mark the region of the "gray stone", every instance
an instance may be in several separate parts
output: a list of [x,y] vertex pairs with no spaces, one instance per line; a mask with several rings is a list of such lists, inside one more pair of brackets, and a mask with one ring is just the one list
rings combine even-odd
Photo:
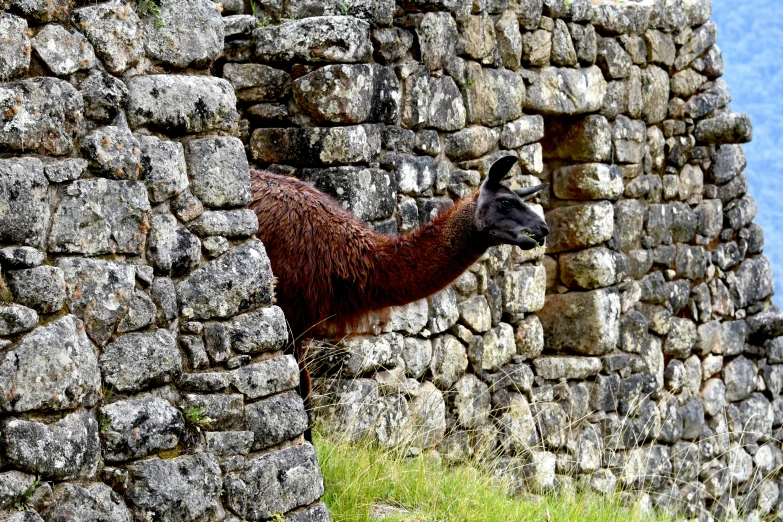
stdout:
[[132,266],[96,259],[60,258],[57,264],[63,271],[65,279],[67,295],[67,304],[71,312],[84,319],[86,332],[97,344],[102,345],[108,341],[123,313],[122,308],[133,293],[135,282],[135,271]]
[[[396,188],[398,184],[390,173],[382,169],[361,167],[344,166],[321,169],[303,169],[302,177],[310,181],[320,190],[335,197],[344,208],[363,221],[373,221],[391,217],[396,201]],[[434,165],[430,158],[416,158],[406,155],[390,154],[384,157],[385,162],[389,158],[396,167],[401,189],[418,193],[429,188],[434,178]]]
[[554,172],[553,183],[554,194],[559,198],[569,200],[616,199],[623,193],[623,180],[620,170],[617,166],[598,163],[587,163],[556,168]]
[[552,36],[551,32],[541,29],[524,33],[521,38],[522,48],[522,59],[525,64],[534,67],[539,67],[548,65],[551,54],[552,44]]
[[590,115],[582,118],[553,120],[548,123],[548,131],[543,143],[547,157],[551,157],[582,162],[609,162],[612,157],[612,128],[604,116],[596,115]]
[[669,77],[667,72],[660,68],[655,66],[648,66],[642,73],[642,93],[643,107],[642,114],[644,121],[648,124],[652,124],[660,122],[666,118],[668,110],[669,88]]
[[78,92],[69,84],[61,80],[43,77],[8,83],[0,84],[0,105],[9,108],[0,126],[0,148],[5,150],[61,156],[70,153],[73,148],[74,135],[82,120],[82,110],[83,104]]
[[48,520],[90,520],[112,522],[132,522],[132,516],[121,497],[108,486],[101,483],[94,483],[82,486],[71,483],[67,483],[55,488],[52,504],[43,511]]
[[762,255],[744,260],[737,271],[729,275],[727,282],[736,308],[742,308],[759,301],[773,294],[774,290],[774,283],[772,278],[770,261],[766,256]]
[[687,97],[696,93],[703,83],[707,82],[707,78],[694,70],[689,68],[679,72],[672,76],[670,83],[672,93],[681,97]]
[[191,65],[198,66],[216,59],[223,52],[224,38],[224,26],[221,15],[213,2],[209,0],[170,0],[159,5],[158,11],[144,16],[142,22],[145,50],[150,57],[183,69]]
[[197,237],[189,232],[186,228],[179,224],[175,218],[168,214],[157,214],[153,216],[147,244],[147,259],[159,274],[181,276],[198,266],[200,259],[201,245]]
[[700,55],[715,43],[717,39],[718,33],[716,24],[712,21],[708,22],[694,30],[686,42],[680,49],[674,62],[674,66],[676,70],[681,70],[689,65]]
[[596,62],[603,71],[607,78],[612,79],[625,78],[629,74],[632,63],[631,58],[628,53],[624,50],[618,41],[613,38],[599,38],[597,44],[597,58]]
[[675,261],[676,265],[676,272],[683,277],[693,280],[701,279],[705,275],[708,262],[708,257],[702,246],[691,246],[678,244],[677,251],[677,256]]
[[216,208],[240,206],[246,205],[250,199],[250,185],[249,166],[246,159],[242,142],[234,137],[225,137],[205,138],[188,141],[186,149],[186,159],[191,182],[191,191],[196,196],[207,206]]
[[79,85],[79,89],[82,95],[84,103],[84,116],[105,123],[110,123],[127,104],[129,92],[124,82],[109,74],[98,70],[94,70]]
[[160,329],[150,333],[129,333],[104,347],[99,361],[104,382],[113,386],[118,391],[137,391],[152,384],[165,384],[177,379],[182,372],[182,360],[174,338],[165,330]]
[[185,429],[185,423],[182,413],[163,399],[155,397],[114,402],[101,408],[101,431],[103,442],[103,458],[107,461],[123,461],[151,455],[163,450],[173,449],[177,444]]
[[509,313],[520,313],[535,312],[541,309],[544,305],[546,285],[546,271],[543,266],[522,266],[515,270],[506,272],[500,284],[503,301],[503,311]]
[[612,2],[593,6],[593,14],[591,22],[597,28],[610,33],[619,34],[635,33],[639,34],[643,33],[649,26],[653,6],[651,2],[634,3],[627,4],[623,2],[619,3]]
[[703,142],[719,144],[736,143],[746,143],[752,141],[752,127],[749,116],[744,113],[726,113],[715,117],[704,119],[697,123],[695,134],[696,139]]
[[420,378],[429,366],[431,361],[432,353],[432,342],[429,340],[407,337],[403,341],[402,357],[405,363],[405,369],[407,377],[416,378]]
[[457,304],[457,295],[452,286],[447,288],[427,298],[429,309],[429,314],[428,329],[435,334],[445,331],[455,324],[459,317],[459,310]]
[[237,352],[251,354],[280,350],[284,349],[288,341],[288,336],[285,318],[281,309],[276,306],[272,306],[236,316],[229,321],[228,326],[232,349]]
[[269,518],[275,513],[287,512],[294,508],[307,505],[319,499],[323,493],[323,480],[313,447],[306,443],[289,447],[285,449],[255,456],[247,460],[243,469],[230,474],[225,478],[226,504],[231,511],[248,520],[263,520]]
[[151,325],[155,322],[157,309],[154,303],[146,293],[136,290],[127,301],[127,309],[123,311],[120,321],[117,326],[116,333],[122,333],[142,329]]
[[90,478],[95,475],[100,455],[100,446],[97,422],[87,411],[77,411],[52,424],[45,424],[40,422],[17,419],[7,419],[3,424],[2,428],[6,454],[9,460],[14,466],[49,479],[62,480],[78,478]]
[[577,64],[577,55],[566,23],[560,19],[555,20],[555,29],[552,34],[552,49],[551,60],[555,65],[566,66],[573,66]]
[[737,405],[737,411],[732,407],[727,408],[730,429],[746,444],[752,444],[760,440],[769,440],[772,434],[772,427],[774,420],[774,415],[772,405],[763,394],[756,392]]
[[570,206],[557,208],[546,213],[546,221],[552,231],[547,239],[547,252],[552,253],[597,245],[610,239],[613,233],[613,208],[611,203],[603,201],[598,203],[580,206]]
[[284,23],[276,26],[270,25],[253,31],[256,57],[264,61],[345,62],[349,63],[366,61],[372,53],[372,45],[370,41],[370,26],[366,21],[346,16],[318,16]]
[[183,394],[183,400],[181,406],[184,412],[197,412],[203,417],[202,426],[211,429],[223,431],[243,429],[244,423],[244,399],[242,395],[234,393],[214,394],[190,394]]
[[606,83],[598,67],[594,66],[582,69],[576,69],[545,67],[535,73],[531,84],[527,90],[525,107],[549,114],[576,114],[597,111],[601,107],[606,91]]
[[472,374],[466,374],[457,381],[454,386],[454,395],[453,400],[456,413],[457,423],[461,426],[468,429],[474,429],[486,423],[489,417],[490,409],[490,394],[487,385],[482,382]]
[[757,373],[756,366],[749,360],[743,356],[739,356],[725,365],[722,371],[722,377],[726,387],[726,400],[731,401],[735,401],[742,400],[748,397],[755,388],[755,382]]
[[588,24],[584,25],[569,22],[568,26],[577,57],[580,62],[588,64],[594,64],[597,57],[597,39],[595,29],[592,25]]
[[401,94],[399,83],[391,68],[373,64],[364,64],[356,65],[341,64],[328,65],[296,79],[293,85],[294,98],[298,106],[317,123],[354,123],[375,122],[396,123]]
[[65,285],[63,273],[60,268],[48,266],[40,266],[35,268],[11,271],[7,272],[7,283],[15,298],[18,303],[32,308],[41,313],[53,313],[62,309],[65,298]]
[[46,408],[54,410],[71,409],[84,405],[89,407],[94,404],[100,389],[100,376],[95,348],[86,337],[82,323],[71,314],[41,327],[26,335],[15,344],[14,348],[6,353],[0,368],[1,405],[3,410],[21,412]]
[[402,350],[402,337],[397,332],[380,336],[353,336],[342,340],[337,344],[338,349],[346,352],[346,357],[342,364],[342,373],[347,376],[354,377],[373,370],[384,367],[394,367]]
[[451,77],[447,76],[437,78],[431,78],[429,90],[431,94],[428,115],[428,125],[437,129],[448,131],[459,130],[465,126],[466,118],[466,111],[463,102],[462,95]]
[[250,153],[254,160],[264,163],[296,163],[303,166],[367,163],[377,161],[381,143],[380,131],[377,126],[367,125],[312,128],[259,128],[252,133],[250,144]]
[[205,76],[165,75],[136,76],[127,81],[129,97],[127,113],[129,122],[132,128],[149,127],[163,130],[168,133],[191,133],[230,130],[237,120],[236,99],[233,88],[229,82],[223,79]]
[[522,45],[522,37],[519,28],[519,22],[516,14],[511,10],[505,10],[495,24],[495,30],[497,46],[503,65],[509,69],[516,70],[521,65]]
[[291,75],[282,70],[260,64],[241,64],[227,63],[223,70],[223,76],[233,85],[238,100],[250,102],[271,101],[276,101],[290,94],[291,90]]
[[643,37],[646,45],[647,59],[649,62],[659,64],[668,67],[674,63],[676,50],[673,38],[667,33],[651,29],[644,33]]
[[231,371],[232,383],[237,390],[249,399],[255,399],[295,388],[299,383],[299,369],[295,360],[290,354],[248,365]]
[[39,247],[42,245],[46,232],[49,210],[46,198],[48,183],[43,173],[43,165],[38,159],[28,158],[0,159],[0,181],[6,189],[2,211],[0,211],[0,241]]
[[697,335],[697,331],[695,323],[689,319],[674,317],[671,320],[671,325],[665,341],[663,347],[665,355],[671,356],[682,359],[688,358],[696,341]]
[[136,462],[127,467],[127,483],[126,496],[134,507],[135,519],[140,516],[158,520],[196,520],[206,514],[207,517],[219,510],[219,496],[223,484],[220,467],[215,456],[209,453],[200,453],[195,455],[186,455],[168,459],[155,458]]
[[724,145],[718,145],[715,149],[711,172],[711,178],[717,183],[721,184],[729,182],[743,171],[747,163],[745,155],[742,146],[737,144],[726,144]]
[[3,508],[8,508],[21,499],[23,495],[32,487],[37,477],[33,475],[15,470],[11,470],[0,473],[0,505]]
[[515,333],[515,339],[518,355],[524,358],[533,359],[540,355],[544,347],[544,337],[543,328],[538,317],[534,315],[530,315],[518,324]]
[[461,160],[474,159],[484,155],[495,147],[499,139],[499,133],[497,130],[478,126],[472,126],[454,133],[446,135],[444,142],[444,151],[447,156],[454,160]]
[[308,426],[308,417],[301,398],[296,392],[288,392],[245,406],[245,428],[254,434],[253,450],[259,450],[294,438],[301,434]]
[[[386,64],[394,63],[404,57],[413,44],[414,37],[410,32],[398,27],[380,27],[372,30],[372,39],[374,46],[374,58],[381,63]],[[433,42],[433,52],[440,53],[442,49],[447,48],[447,46],[442,46],[438,43]],[[428,48],[428,44],[421,42],[427,37],[420,34],[420,40],[422,47]],[[420,25],[424,25],[424,19]]]
[[448,334],[436,337],[433,341],[433,353],[430,367],[433,377],[433,381],[440,389],[447,389],[453,385],[461,375],[465,373],[468,363],[465,346],[454,337]]
[[370,0],[351,0],[345,3],[334,0],[329,0],[325,2],[312,2],[312,0],[290,0],[284,3],[281,17],[289,19],[300,19],[309,17],[329,15],[346,15],[371,21],[378,25],[390,25],[393,19],[395,3],[389,0],[374,1]]
[[185,160],[184,149],[181,143],[161,140],[156,137],[139,135],[138,139],[141,152],[140,160],[141,164],[141,179],[147,187],[150,201],[157,204],[181,193],[189,186]]
[[729,227],[735,230],[738,230],[750,224],[752,220],[756,217],[757,207],[754,198],[748,193],[743,196],[736,199],[727,205],[724,213],[725,219]]
[[645,147],[647,140],[647,130],[645,126],[641,121],[633,120],[625,116],[619,115],[612,128],[612,140],[614,147],[614,155],[615,161],[622,163],[632,163],[637,164],[642,162],[645,154]]
[[205,432],[205,440],[208,451],[218,456],[246,455],[251,449],[253,443],[254,435],[252,431],[230,431],[226,432]]
[[272,277],[271,268],[263,246],[259,240],[251,240],[233,249],[191,273],[189,277],[177,284],[177,293],[181,311],[185,317],[196,319],[226,318],[242,311],[271,303],[272,293]]
[[671,472],[672,467],[669,457],[669,448],[665,446],[655,445],[648,447],[643,447],[632,449],[627,455],[623,469],[622,480],[626,486],[639,487],[646,485],[650,485],[654,488],[659,487]]
[[255,234],[258,229],[258,220],[255,212],[250,209],[243,209],[239,210],[225,210],[205,211],[197,218],[188,224],[189,230],[201,236],[224,236],[230,238],[240,238],[249,237]]
[[26,72],[30,64],[31,44],[27,33],[28,29],[27,23],[25,19],[3,12],[0,16],[0,51],[0,78],[10,78],[22,73]]
[[15,304],[11,304],[4,306],[0,306],[0,335],[6,336],[13,335],[33,329],[38,322],[38,314],[33,310],[24,306]]
[[48,68],[57,76],[65,76],[81,69],[91,69],[95,63],[95,54],[92,46],[79,32],[71,32],[59,25],[52,24],[44,27],[31,41],[33,48],[41,58]]
[[525,86],[521,76],[512,71],[486,68],[470,72],[474,81],[473,85],[467,88],[468,118],[470,122],[490,126],[498,126],[522,116],[522,107],[525,100]]
[[142,27],[138,16],[131,6],[119,1],[114,1],[108,3],[77,9],[73,12],[73,20],[77,28],[83,32],[94,48],[95,52],[102,60],[108,71],[114,74],[121,74],[137,63],[144,53],[143,36]]
[[555,350],[570,349],[578,353],[591,355],[607,353],[613,349],[619,337],[619,328],[620,300],[618,294],[609,290],[595,290],[587,292],[575,292],[559,295],[550,295],[544,307],[538,314],[544,330],[544,337],[547,348]]
[[459,303],[460,321],[475,333],[482,333],[488,331],[491,327],[491,314],[488,302],[484,296],[475,296]]
[[[498,326],[492,329],[484,335],[482,341],[475,346],[471,343],[469,356],[474,368],[491,371],[497,371],[503,366],[510,361],[516,351],[515,346],[515,342],[513,329],[509,324],[501,322]],[[481,349],[478,354],[476,348]]]
[[609,286],[615,283],[616,277],[616,266],[615,253],[603,247],[598,247],[561,255],[559,259],[560,275],[561,279],[566,286],[584,289],[592,289]]
[[62,253],[79,253],[89,255],[115,253],[140,254],[143,250],[145,237],[150,225],[150,204],[148,200],[146,187],[140,182],[132,181],[118,181],[96,178],[87,180],[78,180],[62,189],[62,198],[54,213],[48,243],[49,252]]
[[544,137],[544,120],[542,116],[537,115],[531,116],[524,116],[516,120],[506,123],[503,127],[500,139],[503,147],[509,149],[517,148],[527,144],[535,142]]
[[525,395],[520,393],[511,393],[507,411],[501,414],[498,423],[501,431],[502,441],[504,448],[513,450],[515,452],[529,451],[538,441],[535,422],[532,415],[530,405]]
[[44,165],[44,171],[50,183],[61,183],[78,179],[81,177],[87,168],[88,164],[86,160],[79,158],[69,158]]
[[596,375],[601,371],[603,365],[601,359],[593,357],[567,357],[552,356],[535,359],[533,362],[537,375],[548,380],[554,380],[567,379],[582,380],[588,377]]
[[688,115],[694,119],[702,117],[718,109],[727,105],[731,100],[728,88],[724,81],[718,80],[697,95],[693,96],[686,102],[685,109]]

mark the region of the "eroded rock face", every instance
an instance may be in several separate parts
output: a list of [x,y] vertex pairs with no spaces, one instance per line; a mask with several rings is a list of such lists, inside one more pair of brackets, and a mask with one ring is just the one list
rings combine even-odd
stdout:
[[[4,201],[0,206],[0,240],[30,246],[41,247],[44,239],[46,223],[50,212],[46,203],[46,194],[49,183],[44,174],[43,165],[38,159],[30,158],[0,159],[0,181],[6,189]],[[0,87],[0,96],[2,96],[2,87]]]
[[350,63],[367,61],[373,51],[370,39],[370,26],[366,21],[351,17],[341,16],[324,16],[307,18],[284,23],[278,26],[269,26],[253,31],[256,57],[264,61],[291,61],[298,60],[308,62],[345,62]]
[[606,91],[606,83],[599,69],[595,66],[582,69],[573,69],[550,67],[544,67],[537,72],[533,82],[527,90],[525,107],[547,114],[564,114],[569,115],[596,111],[601,107]]
[[196,65],[216,59],[223,51],[224,23],[216,5],[208,0],[172,0],[161,3],[159,12],[145,16],[141,23],[144,34],[144,46],[149,56],[180,68],[186,67],[192,64]]
[[82,31],[94,48],[96,52],[111,73],[120,74],[138,62],[144,52],[141,23],[136,13],[129,4],[119,1],[78,9],[73,12],[73,19],[78,29]]

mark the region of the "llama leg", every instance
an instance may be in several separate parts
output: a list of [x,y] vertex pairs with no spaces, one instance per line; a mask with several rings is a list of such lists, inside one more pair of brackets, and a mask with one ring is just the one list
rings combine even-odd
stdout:
[[307,427],[303,434],[306,441],[312,443],[312,432],[311,428],[313,420],[312,411],[311,399],[312,383],[310,374],[307,368],[306,349],[301,341],[296,343],[296,354],[298,362],[300,375],[298,391],[303,400],[304,406],[307,416]]

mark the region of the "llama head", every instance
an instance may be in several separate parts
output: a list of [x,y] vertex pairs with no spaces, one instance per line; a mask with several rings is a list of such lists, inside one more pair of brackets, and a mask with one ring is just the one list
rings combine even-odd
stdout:
[[513,156],[504,156],[493,163],[485,180],[481,185],[476,210],[476,228],[488,236],[492,244],[512,244],[526,250],[531,249],[541,243],[550,231],[543,218],[525,204],[524,200],[545,188],[548,184],[543,184],[532,187],[512,190],[500,184],[503,179],[518,160]]

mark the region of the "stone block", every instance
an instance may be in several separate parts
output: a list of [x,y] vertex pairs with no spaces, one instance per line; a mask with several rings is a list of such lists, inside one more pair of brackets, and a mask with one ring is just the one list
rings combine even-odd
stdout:
[[452,78],[448,76],[444,76],[439,78],[431,78],[429,88],[430,94],[429,107],[427,113],[427,118],[428,126],[447,131],[453,131],[461,129],[465,126],[467,114],[463,101],[462,94]]
[[294,99],[303,112],[317,123],[335,123],[350,124],[372,122],[396,123],[402,90],[392,68],[374,64],[339,64],[325,66],[296,79],[293,84],[293,93]]
[[238,138],[227,136],[221,137],[196,139],[188,142],[185,153],[190,179],[191,192],[201,200],[206,206],[216,208],[244,206],[251,200],[249,167],[242,142]]
[[552,253],[577,249],[597,245],[612,238],[614,217],[611,203],[603,201],[598,203],[586,205],[561,207],[549,211],[546,215],[546,221],[552,231],[547,239],[547,252]]
[[147,259],[159,274],[179,276],[185,275],[199,264],[201,257],[201,244],[198,238],[192,234],[170,214],[156,214],[152,216],[149,236],[147,242]]
[[48,243],[48,251],[59,253],[77,253],[90,255],[114,253],[123,253],[137,255],[142,252],[145,237],[150,226],[150,204],[147,198],[147,190],[143,183],[135,181],[118,181],[97,178],[85,180],[78,180],[62,189],[62,198],[54,212]]
[[501,282],[501,290],[503,298],[503,311],[509,313],[525,313],[539,311],[544,305],[544,296],[546,288],[546,271],[543,266],[522,266],[515,270],[507,272]]
[[73,20],[77,28],[83,32],[94,48],[95,52],[102,60],[109,72],[119,75],[137,63],[144,54],[144,47],[142,25],[135,11],[127,4],[117,1],[99,5],[76,9],[73,13]]
[[598,247],[560,255],[559,262],[561,279],[566,286],[574,288],[593,289],[613,285],[616,280],[616,263],[615,254],[607,248]]
[[527,91],[524,107],[548,114],[558,114],[569,115],[597,111],[601,107],[606,91],[606,83],[599,68],[595,66],[579,69],[544,67],[532,74],[532,82]]
[[583,380],[591,376],[597,375],[603,367],[601,359],[593,357],[569,357],[552,356],[537,358],[533,362],[537,375],[548,380],[557,380],[564,379]]
[[295,359],[290,354],[241,367],[231,371],[231,377],[232,383],[236,389],[250,400],[270,395],[295,388],[299,383],[299,370]]
[[642,100],[643,104],[642,117],[647,124],[652,124],[662,122],[667,116],[668,111],[669,89],[669,77],[667,72],[656,66],[648,66],[642,73]]
[[546,348],[558,351],[568,349],[581,354],[596,355],[607,353],[617,344],[619,333],[620,300],[617,293],[610,290],[595,290],[587,292],[572,292],[560,295],[554,294],[548,296],[543,309],[537,314],[543,326],[545,343]]
[[138,139],[141,152],[140,158],[141,166],[140,178],[147,187],[150,201],[154,203],[161,202],[179,194],[189,186],[183,147],[181,143],[161,140],[156,137],[139,135]]
[[585,117],[549,120],[547,132],[542,143],[546,158],[556,158],[580,162],[609,162],[612,156],[612,128],[604,116],[597,115],[590,115]]
[[556,196],[561,199],[572,200],[617,199],[623,192],[623,179],[619,168],[615,165],[610,165],[599,163],[584,163],[575,165],[559,167],[554,171],[553,180],[553,189]]
[[245,428],[254,434],[253,450],[259,450],[294,438],[301,434],[308,426],[308,417],[301,398],[296,392],[288,392],[245,406]]
[[737,270],[729,275],[727,282],[734,303],[737,308],[743,308],[766,298],[774,293],[774,282],[772,277],[770,261],[768,257],[763,255],[747,259],[742,262]]
[[110,462],[129,460],[154,454],[160,451],[173,449],[177,444],[185,429],[185,423],[182,413],[160,397],[141,399],[122,400],[101,407],[101,432],[103,436],[103,459]]
[[151,384],[165,384],[177,379],[182,372],[182,361],[180,352],[173,337],[165,330],[160,329],[150,333],[129,333],[104,347],[99,362],[104,381],[119,391],[137,391]]
[[63,308],[65,297],[65,285],[63,273],[60,268],[48,266],[41,266],[33,268],[7,272],[7,283],[9,288],[14,295],[16,302],[32,308],[41,313],[55,313]]
[[181,312],[186,318],[199,319],[226,318],[243,311],[270,304],[272,299],[272,275],[270,263],[263,246],[260,241],[254,239],[235,247],[216,259],[194,271],[185,279],[177,284],[177,294]]
[[307,166],[342,164],[367,163],[377,161],[381,145],[380,131],[376,126],[358,125],[358,126],[311,128],[259,128],[253,132],[250,142],[250,154],[254,160],[264,163],[288,163],[295,162],[300,165]]
[[94,477],[101,454],[97,422],[91,414],[82,409],[64,416],[60,421],[49,424],[30,420],[14,419],[6,419],[2,427],[2,435],[8,460],[17,467],[47,479],[62,480]]
[[0,15],[0,50],[0,78],[10,78],[26,72],[30,65],[31,43],[28,33],[28,26],[25,19],[3,11]]
[[440,389],[447,389],[456,382],[459,377],[464,374],[468,364],[467,352],[464,345],[454,337],[448,334],[444,334],[433,339],[433,353],[430,367],[433,377],[433,381]]
[[0,389],[3,395],[0,404],[3,410],[20,412],[44,409],[61,410],[93,405],[100,390],[100,376],[95,348],[85,334],[82,322],[71,314],[36,329],[23,337],[6,353],[0,368]]
[[158,12],[151,12],[142,18],[141,24],[145,35],[144,44],[149,57],[179,68],[191,66],[200,67],[208,64],[220,56],[224,46],[224,24],[221,14],[211,0],[170,0],[159,5]]
[[243,468],[228,475],[224,481],[226,503],[229,509],[243,518],[251,520],[261,520],[269,518],[275,513],[287,512],[295,508],[308,505],[318,500],[324,492],[323,481],[314,449],[310,444],[306,443],[269,453],[254,456],[246,460]]
[[368,61],[372,53],[372,45],[370,39],[370,23],[357,18],[346,16],[317,16],[286,22],[279,25],[270,25],[257,29],[253,33],[256,57],[263,61],[274,62],[288,61],[321,62],[342,62],[351,63]]
[[717,40],[718,33],[716,24],[712,21],[708,21],[703,25],[694,30],[690,35],[688,39],[680,49],[674,62],[674,66],[676,70],[682,70],[692,63],[695,59],[714,44]]
[[[95,54],[93,48],[83,35],[77,32],[70,32],[62,26],[52,24],[44,27],[31,41],[33,48],[50,70],[57,76],[65,76],[73,73],[81,69],[91,69],[95,64]],[[20,43],[24,43],[24,39],[20,39]]]
[[746,143],[752,141],[752,127],[749,116],[744,113],[726,113],[715,117],[704,119],[697,123],[695,134],[697,140],[709,143],[720,144],[727,144]]
[[223,485],[220,468],[217,458],[210,453],[201,453],[194,455],[184,455],[168,459],[153,458],[132,463],[127,469],[128,486],[126,492],[129,501],[139,512],[150,513],[152,517],[161,520],[195,520],[218,510],[220,492]]
[[456,411],[457,424],[467,429],[476,429],[483,425],[488,421],[491,407],[488,386],[482,382],[472,374],[466,374],[457,381],[454,386],[454,407]]
[[618,41],[613,38],[599,38],[597,44],[597,58],[596,63],[602,70],[607,78],[612,79],[624,78],[629,75],[632,64],[630,55],[623,48]]
[[258,218],[254,211],[250,209],[239,209],[235,210],[223,210],[205,211],[199,217],[188,223],[188,229],[192,232],[201,236],[221,236],[229,238],[243,238],[253,236],[258,230]]
[[110,487],[102,483],[92,483],[83,487],[69,482],[54,490],[54,496],[50,497],[52,501],[43,512],[46,516],[54,520],[61,519],[66,519],[73,516],[80,520],[108,520],[125,521],[132,520],[132,516],[121,497],[114,492]]
[[206,76],[169,75],[160,74],[135,76],[127,81],[129,99],[127,113],[131,128],[146,127],[163,130],[168,133],[191,133],[215,131],[229,131],[237,121],[236,99],[232,85],[227,80]]
[[41,247],[45,237],[49,212],[47,197],[48,182],[44,175],[43,164],[37,159],[29,158],[0,159],[0,182],[5,188],[2,214],[0,214],[0,241],[32,246]]
[[511,149],[517,148],[527,144],[536,142],[544,137],[544,120],[542,116],[538,115],[524,116],[516,120],[506,123],[503,128],[500,138],[501,144],[504,148]]

